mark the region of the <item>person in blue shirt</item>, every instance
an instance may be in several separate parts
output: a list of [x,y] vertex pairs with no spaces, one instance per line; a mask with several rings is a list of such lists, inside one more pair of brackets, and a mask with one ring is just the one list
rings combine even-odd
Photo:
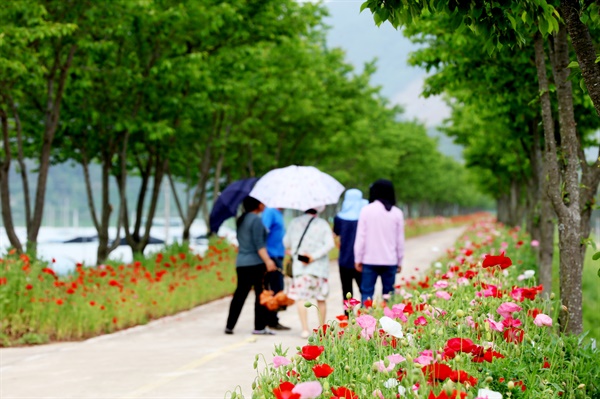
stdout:
[[346,295],[350,293],[354,298],[353,287],[354,280],[360,288],[361,284],[361,273],[355,269],[354,254],[354,245],[360,211],[369,202],[364,200],[361,191],[353,188],[346,191],[341,211],[335,216],[334,221],[333,230],[338,239],[339,255],[338,262],[342,288],[343,300],[347,299]]
[[[265,286],[276,294],[284,289],[283,261],[285,254],[285,249],[283,244],[283,240],[285,233],[285,228],[282,210],[275,208],[265,208],[262,214],[262,220],[263,224],[267,230],[266,248],[270,258],[276,263],[277,270],[266,274],[265,279]],[[268,316],[267,323],[270,328],[274,330],[289,330],[289,327],[280,324],[277,311],[271,311]]]

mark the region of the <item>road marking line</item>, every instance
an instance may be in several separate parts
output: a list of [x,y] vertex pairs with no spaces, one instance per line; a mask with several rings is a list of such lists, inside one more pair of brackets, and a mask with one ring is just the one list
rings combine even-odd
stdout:
[[194,370],[200,366],[205,364],[225,353],[245,345],[256,341],[256,337],[250,337],[242,341],[238,342],[222,348],[203,357],[187,364],[175,370],[171,376],[162,378],[152,383],[142,386],[131,393],[123,396],[122,399],[132,399],[141,397],[144,394],[168,383],[182,376],[184,374],[178,374],[178,372]]

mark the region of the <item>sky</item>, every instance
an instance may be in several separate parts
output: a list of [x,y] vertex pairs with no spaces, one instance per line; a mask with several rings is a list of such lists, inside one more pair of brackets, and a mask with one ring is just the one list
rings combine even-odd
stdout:
[[373,75],[372,83],[382,87],[382,94],[388,98],[394,104],[399,104],[404,108],[406,120],[416,118],[431,128],[439,125],[443,120],[449,116],[449,109],[440,97],[431,97],[426,99],[421,96],[423,81],[427,75],[425,70],[407,65],[408,54],[418,47],[404,37],[400,31],[393,28],[389,23],[384,23],[378,28],[373,21],[372,15],[368,9],[360,13],[360,7],[364,0],[333,0],[324,2],[331,15],[324,22],[331,27],[328,33],[328,46],[333,47],[340,47],[346,51],[348,61],[360,71],[365,62],[377,59],[377,72]]

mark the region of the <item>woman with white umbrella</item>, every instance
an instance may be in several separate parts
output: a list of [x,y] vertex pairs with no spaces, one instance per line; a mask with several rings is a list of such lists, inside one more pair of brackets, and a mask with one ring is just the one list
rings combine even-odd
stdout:
[[329,224],[324,220],[318,217],[318,211],[322,211],[325,207],[316,207],[319,209],[311,208],[302,215],[291,221],[284,239],[284,245],[291,250],[293,262],[293,282],[287,295],[296,301],[298,312],[302,327],[301,337],[305,338],[309,336],[307,309],[304,305],[305,301],[313,299],[317,301],[320,325],[324,325],[326,318],[326,300],[329,293],[329,259],[328,254],[334,246],[333,233]]

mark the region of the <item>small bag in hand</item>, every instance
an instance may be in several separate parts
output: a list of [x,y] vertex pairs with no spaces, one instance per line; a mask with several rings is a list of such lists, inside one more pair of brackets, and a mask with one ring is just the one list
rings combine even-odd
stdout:
[[286,256],[284,259],[283,264],[283,275],[291,278],[293,277],[293,260],[290,256]]

